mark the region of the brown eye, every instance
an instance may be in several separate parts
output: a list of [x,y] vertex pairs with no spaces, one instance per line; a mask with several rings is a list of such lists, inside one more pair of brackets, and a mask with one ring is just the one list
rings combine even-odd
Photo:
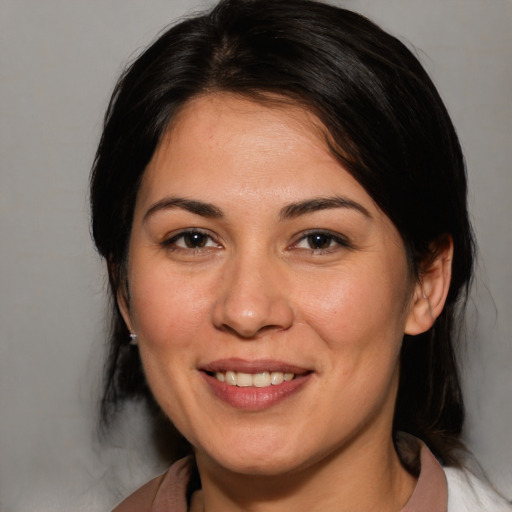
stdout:
[[326,249],[330,247],[334,240],[332,236],[322,233],[316,233],[314,234],[308,235],[306,239],[310,249],[316,250],[321,249]]
[[307,250],[320,254],[323,252],[331,252],[337,249],[346,248],[350,248],[351,245],[348,239],[344,236],[338,233],[320,230],[313,231],[307,232],[293,245],[297,249]]
[[201,231],[193,230],[188,231],[183,231],[170,239],[165,241],[162,245],[169,249],[194,250],[213,247],[217,247],[218,246],[209,234]]
[[196,248],[201,248],[206,246],[209,238],[208,236],[202,233],[198,232],[190,232],[183,235],[183,242],[186,247],[191,249]]

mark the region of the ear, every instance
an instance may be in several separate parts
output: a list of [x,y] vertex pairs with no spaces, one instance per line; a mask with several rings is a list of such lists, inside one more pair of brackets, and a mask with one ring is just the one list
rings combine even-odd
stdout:
[[127,283],[122,283],[117,291],[116,298],[117,304],[128,330],[132,333],[134,332],[132,324],[129,303],[129,295]]
[[117,288],[116,295],[116,302],[128,330],[132,333],[134,332],[132,326],[129,303],[130,304],[128,282],[125,274],[122,270],[121,272],[119,264],[108,260],[107,266],[109,275],[109,279],[111,283],[115,283],[115,287]]
[[453,255],[453,241],[450,235],[444,235],[434,242],[431,247],[431,253],[420,266],[420,274],[414,289],[405,326],[405,334],[416,335],[428,331],[442,311],[448,294],[451,278]]
[[131,318],[130,313],[130,309],[128,303],[128,299],[124,290],[118,290],[116,298],[119,309],[126,325],[129,331],[132,333],[134,332],[132,326]]
[[109,260],[107,263],[108,277],[111,284],[114,288],[117,288],[116,295],[116,302],[122,317],[126,326],[130,332],[133,332],[132,327],[132,323],[130,317],[130,294],[128,290],[128,282],[120,264]]

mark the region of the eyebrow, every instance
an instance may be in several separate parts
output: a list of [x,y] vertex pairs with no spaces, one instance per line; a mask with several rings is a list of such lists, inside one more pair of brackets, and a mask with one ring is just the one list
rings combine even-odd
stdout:
[[340,196],[333,197],[326,197],[314,198],[290,204],[283,208],[280,213],[280,219],[292,219],[302,215],[328,209],[341,208],[345,208],[357,211],[370,219],[372,218],[370,212],[360,204],[347,198]]
[[143,220],[145,223],[149,217],[160,211],[177,208],[181,208],[194,214],[210,218],[219,218],[223,217],[223,212],[217,207],[212,204],[200,201],[187,199],[178,197],[167,197],[157,202],[151,206],[145,214]]
[[[327,209],[344,208],[357,211],[371,220],[372,217],[368,210],[358,203],[342,196],[325,197],[314,198],[298,202],[291,203],[282,208],[279,216],[281,220],[292,219],[307,214]],[[147,210],[142,221],[146,222],[148,218],[161,211],[177,208],[183,209],[199,216],[218,219],[223,217],[224,215],[221,209],[210,203],[178,197],[165,197],[154,204]]]

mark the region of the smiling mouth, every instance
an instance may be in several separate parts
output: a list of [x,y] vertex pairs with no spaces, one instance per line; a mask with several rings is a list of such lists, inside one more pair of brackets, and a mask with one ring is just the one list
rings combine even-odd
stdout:
[[199,368],[213,394],[223,402],[236,409],[251,412],[261,411],[274,406],[297,393],[312,380],[314,370],[283,361],[268,359],[251,360],[236,358],[228,358],[213,361]]
[[287,373],[276,371],[266,371],[255,373],[238,372],[227,370],[229,371],[206,372],[211,376],[216,378],[220,382],[231,386],[244,387],[252,387],[261,388],[280,385],[284,382],[287,382],[295,379],[296,375],[293,373]]

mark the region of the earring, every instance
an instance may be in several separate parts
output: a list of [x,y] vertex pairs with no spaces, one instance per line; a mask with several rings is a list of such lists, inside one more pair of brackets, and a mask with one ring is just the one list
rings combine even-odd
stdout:
[[129,338],[130,336],[130,344],[133,345],[137,345],[138,343],[138,338],[137,334],[133,333],[130,333]]

